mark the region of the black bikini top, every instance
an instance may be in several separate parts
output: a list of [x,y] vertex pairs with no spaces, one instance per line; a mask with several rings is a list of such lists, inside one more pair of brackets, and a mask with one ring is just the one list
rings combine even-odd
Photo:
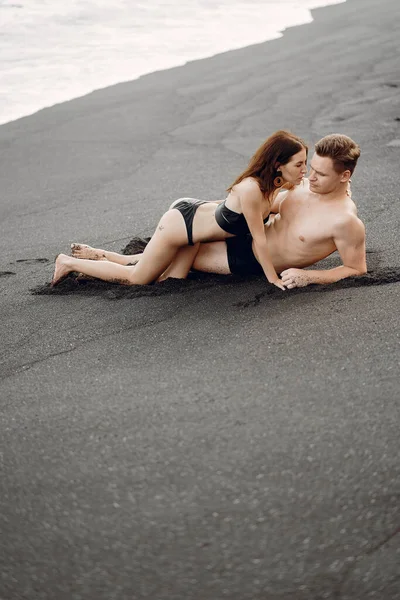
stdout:
[[[245,235],[250,233],[248,225],[243,213],[238,213],[226,207],[225,202],[227,201],[224,201],[218,205],[215,211],[215,217],[218,224],[225,231],[234,235]],[[264,223],[268,222],[268,217],[264,218]]]

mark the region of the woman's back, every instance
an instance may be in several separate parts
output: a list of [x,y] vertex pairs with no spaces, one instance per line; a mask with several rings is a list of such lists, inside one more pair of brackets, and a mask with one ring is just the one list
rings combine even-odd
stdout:
[[259,203],[263,216],[264,224],[268,219],[270,204],[261,191],[258,182],[253,178],[249,177],[244,179],[233,187],[225,200],[217,206],[215,213],[215,218],[219,226],[226,231],[234,235],[244,235],[250,232],[248,224],[243,211],[242,197],[246,195],[246,202],[250,198],[255,202]]

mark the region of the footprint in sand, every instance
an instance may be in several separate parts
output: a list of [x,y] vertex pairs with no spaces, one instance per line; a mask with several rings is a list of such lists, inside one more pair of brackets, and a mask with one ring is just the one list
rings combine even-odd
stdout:
[[19,259],[14,262],[19,263],[25,263],[30,264],[41,263],[45,263],[49,262],[49,259],[45,258],[35,258],[33,259]]
[[11,271],[0,271],[0,277],[3,277],[11,275],[16,275],[16,273]]

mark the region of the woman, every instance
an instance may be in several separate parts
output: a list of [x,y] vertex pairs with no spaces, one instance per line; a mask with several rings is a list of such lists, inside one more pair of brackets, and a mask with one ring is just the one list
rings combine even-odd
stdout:
[[[73,257],[60,254],[57,258],[52,283],[53,287],[72,271],[78,271],[84,274],[107,281],[128,285],[152,283],[162,276],[174,260],[180,250],[186,248],[184,257],[193,264],[200,242],[224,240],[230,237],[251,234],[260,264],[268,281],[281,289],[285,289],[273,266],[269,255],[264,233],[264,224],[267,220],[275,196],[282,188],[300,184],[306,173],[307,147],[304,141],[289,132],[281,130],[274,133],[262,144],[251,159],[247,168],[228,189],[229,194],[224,201],[214,202],[183,198],[175,201],[161,219],[156,230],[137,263],[133,265],[122,264],[114,255],[111,260],[107,260],[107,254],[114,254],[102,251],[106,260],[90,260],[99,252],[86,246],[72,245]],[[187,245],[192,246],[192,252],[187,251]]]

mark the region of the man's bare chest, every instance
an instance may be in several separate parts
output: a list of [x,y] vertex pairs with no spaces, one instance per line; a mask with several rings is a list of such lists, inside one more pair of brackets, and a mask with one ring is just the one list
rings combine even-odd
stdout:
[[282,203],[280,212],[281,214],[282,223],[291,239],[295,242],[311,246],[319,245],[332,244],[333,216],[331,212],[305,201],[299,202],[285,202]]

